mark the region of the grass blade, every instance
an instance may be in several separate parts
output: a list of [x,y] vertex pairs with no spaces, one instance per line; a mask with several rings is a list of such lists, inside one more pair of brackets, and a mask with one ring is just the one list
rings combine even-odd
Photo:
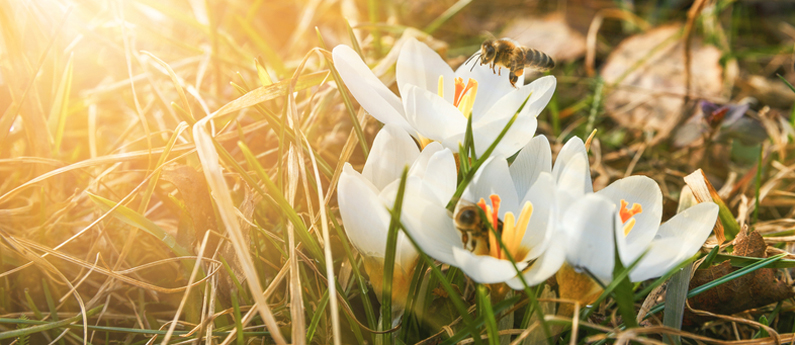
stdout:
[[[484,318],[489,342],[490,345],[499,345],[499,332],[494,313],[491,306],[490,298],[486,290],[486,287],[482,285],[478,285],[477,290],[479,313],[480,317]],[[473,337],[479,337],[479,335],[473,334]]]
[[[391,328],[392,320],[392,284],[400,219],[408,172],[408,166],[405,166],[401,176],[399,187],[393,207],[390,212],[391,216],[390,224],[388,230],[384,263],[383,286],[381,304],[381,323],[382,327],[381,331]],[[382,344],[387,345],[391,343],[391,334],[385,334],[382,340]]]
[[434,32],[446,22],[458,13],[468,5],[473,0],[459,0],[446,10],[422,30],[427,34],[431,34]]
[[208,116],[198,122],[192,129],[198,155],[202,165],[204,174],[217,206],[218,212],[230,238],[235,252],[239,259],[255,302],[255,307],[264,321],[274,340],[278,345],[287,344],[262,293],[262,288],[249,252],[248,243],[246,243],[237,220],[231,195],[228,187],[221,172],[218,153],[215,149],[214,142],[204,125],[213,117]]
[[112,215],[117,219],[129,225],[142,230],[160,240],[174,252],[178,256],[192,256],[189,251],[177,243],[175,238],[153,222],[137,212],[123,205],[119,205],[115,202],[94,194],[86,192],[92,201],[97,205],[106,213],[114,207],[116,208]]
[[73,54],[70,56],[65,68],[60,82],[50,111],[49,122],[50,132],[54,137],[54,152],[59,152],[62,141],[67,119],[69,112],[69,98],[71,90],[73,75]]

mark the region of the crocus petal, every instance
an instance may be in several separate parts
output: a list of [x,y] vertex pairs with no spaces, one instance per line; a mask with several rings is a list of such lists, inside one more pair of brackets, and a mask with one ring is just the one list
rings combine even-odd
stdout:
[[[508,157],[514,154],[529,142],[536,130],[537,126],[537,119],[532,116],[518,116],[496,147],[492,154]],[[510,116],[506,117],[480,121],[477,124],[473,123],[473,135],[476,152],[478,156],[484,155],[487,149],[493,144],[500,134],[505,128],[513,115],[512,112]]]
[[[572,198],[577,199],[587,194],[583,191],[588,188],[586,184],[590,178],[590,174],[588,171],[588,159],[581,155],[574,155],[566,161],[566,164],[561,166],[562,168],[557,171],[552,167],[552,175],[554,176],[559,188],[561,192]],[[555,163],[561,162],[559,158]]]
[[[582,185],[583,187],[582,192],[574,190],[570,190],[575,196],[593,192],[593,185],[591,180],[589,163],[587,151],[582,140],[578,137],[573,137],[563,146],[556,159],[552,169],[552,173],[559,185],[565,189],[568,184],[561,183],[561,176],[565,171],[569,171],[568,174],[574,174],[570,177],[579,176],[583,179],[582,183],[576,183],[577,186]],[[582,166],[583,161],[573,159],[578,156],[584,159],[585,167]],[[576,163],[576,167],[569,167],[572,163]]]
[[548,140],[544,135],[540,135],[533,138],[519,153],[509,169],[517,191],[517,195],[522,196],[526,194],[528,189],[534,184],[541,172],[551,172],[551,148]]
[[456,189],[456,171],[455,158],[450,150],[442,147],[438,142],[432,142],[424,149],[415,163],[412,167],[409,173],[423,179],[427,185],[433,187],[433,191],[437,197],[437,201],[442,205],[446,205],[449,201]]
[[678,254],[675,260],[680,261],[693,255],[704,243],[709,236],[715,224],[719,210],[718,206],[711,202],[697,204],[687,209],[676,215],[661,225],[655,239],[675,238],[680,242]]
[[[544,254],[537,258],[522,274],[528,286],[534,286],[543,282],[556,273],[565,261],[566,255],[566,243],[562,240],[556,240],[551,243],[544,252]],[[524,288],[524,285],[518,277],[514,277],[506,282],[512,289],[520,290]]]
[[[509,70],[504,68],[500,71],[500,75],[494,72],[486,65],[481,65],[479,59],[471,59],[468,64],[460,66],[455,73],[458,77],[462,77],[465,83],[468,79],[472,78],[478,82],[479,91],[473,106],[473,114],[483,114],[502,98],[505,95],[517,89],[509,83]],[[524,77],[521,75],[516,83],[517,87],[524,84]]]
[[[419,177],[410,175],[407,178],[402,201],[401,222],[411,234],[418,234],[433,233],[431,237],[436,243],[447,249],[451,244],[460,243],[460,239],[454,235],[456,231],[443,204],[437,201],[436,193],[433,186],[428,185],[424,180]],[[400,186],[400,178],[385,186],[378,196],[380,201],[384,208],[393,208],[396,201]],[[414,246],[406,239],[406,247],[397,247],[406,251],[407,255],[414,251]],[[406,236],[401,233],[398,240],[398,245],[402,245],[401,236]],[[439,229],[439,234],[435,233]]]
[[353,49],[344,45],[339,45],[333,49],[332,54],[334,65],[349,90],[365,110],[382,123],[398,125],[411,134],[414,130],[406,121],[402,104],[400,98],[387,88],[372,72]]
[[630,233],[625,236],[622,222],[617,223],[615,228],[617,247],[622,263],[626,266],[635,260],[647,247],[657,233],[661,220],[663,208],[662,201],[662,194],[658,185],[655,181],[645,176],[636,175],[627,177],[616,181],[596,193],[605,197],[613,202],[617,207],[621,207],[621,200],[625,200],[630,208],[635,202],[641,205],[642,211],[634,216],[635,224]]
[[630,274],[630,281],[637,282],[658,277],[663,275],[689,257],[695,254],[709,236],[717,219],[719,207],[711,202],[696,204],[678,214],[662,225],[660,227],[656,237],[651,243],[648,252]]
[[373,158],[367,160],[363,169],[362,174],[367,180],[371,181],[378,190],[382,190],[387,184],[391,183],[400,177],[405,166],[411,165],[420,154],[418,147],[411,137],[406,132],[396,125],[387,124],[376,136],[373,143],[370,154]]
[[611,282],[614,265],[614,247],[613,224],[616,219],[615,205],[611,201],[595,194],[587,194],[572,205],[561,219],[561,230],[566,234],[567,242],[567,262],[576,270],[582,270],[586,269],[605,284]]
[[[466,119],[457,108],[437,95],[413,85],[407,84],[404,88],[404,94],[403,101],[405,105],[406,117],[409,124],[419,132],[422,136],[436,141],[440,141],[456,133],[463,133],[466,128]],[[454,149],[458,149],[457,144]]]
[[404,202],[402,213],[405,217],[404,225],[420,247],[426,254],[440,261],[448,264],[457,266],[457,262],[453,255],[453,248],[459,248],[463,250],[463,245],[461,240],[460,233],[454,226],[448,212],[443,205],[439,205],[422,198],[412,198],[410,202]]
[[661,276],[680,263],[680,261],[674,261],[673,257],[679,249],[680,243],[678,239],[674,238],[669,238],[652,242],[645,254],[637,265],[630,273],[629,277],[632,282],[638,282]]
[[[511,261],[498,259],[490,256],[482,255],[476,255],[464,249],[455,247],[452,251],[456,261],[455,266],[458,267],[473,280],[479,283],[486,284],[492,284],[504,282],[516,276],[517,272]],[[519,268],[522,269],[521,265]]]
[[553,76],[545,76],[535,80],[531,83],[522,87],[522,89],[527,88],[531,90],[531,95],[523,109],[522,108],[521,116],[529,116],[538,117],[542,110],[547,106],[553,95],[556,88],[556,78]]
[[[533,212],[528,224],[525,234],[521,241],[521,247],[530,249],[527,255],[527,259],[531,259],[540,256],[543,252],[548,251],[549,242],[554,240],[555,220],[557,216],[555,206],[555,184],[551,174],[544,172],[540,174],[537,182],[528,190],[523,200],[530,201],[533,206]],[[523,206],[524,202],[520,202],[519,208]]]
[[429,47],[413,38],[409,38],[404,44],[400,51],[397,61],[396,68],[396,80],[402,96],[405,97],[406,94],[404,89],[406,85],[413,85],[438,95],[438,89],[439,77],[443,75],[443,96],[447,103],[453,104],[455,88],[454,80],[456,75],[446,62],[434,51]]
[[369,256],[383,258],[385,254],[385,246],[390,215],[379,198],[374,187],[346,162],[339,180],[338,189],[338,200],[340,212],[346,232],[353,245],[362,253]]
[[537,117],[546,106],[550,100],[554,92],[556,84],[556,80],[554,76],[547,76],[538,79],[527,85],[525,85],[502,96],[495,104],[484,113],[473,113],[473,122],[502,118],[509,118],[518,112],[520,117],[528,116]]
[[511,177],[506,159],[501,157],[490,157],[476,173],[472,181],[466,188],[462,194],[461,199],[471,202],[477,202],[482,198],[488,202],[489,198],[492,194],[498,195],[501,199],[501,203],[499,215],[500,219],[504,219],[504,213],[511,210],[516,215],[520,208],[519,201]]

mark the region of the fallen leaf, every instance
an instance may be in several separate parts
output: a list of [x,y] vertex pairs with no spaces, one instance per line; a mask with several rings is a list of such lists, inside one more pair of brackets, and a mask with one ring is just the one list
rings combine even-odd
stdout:
[[[763,306],[790,298],[795,296],[795,291],[784,281],[777,279],[775,275],[776,270],[771,268],[762,268],[709,290],[699,295],[689,299],[690,306],[697,310],[705,310],[713,313],[728,315]],[[766,258],[766,245],[761,235],[757,232],[748,233],[747,228],[739,233],[735,241],[734,254],[740,256]],[[689,285],[690,290],[713,281],[739,269],[731,266],[730,262],[726,261],[718,265],[696,271]],[[708,320],[706,317],[697,315],[686,309],[682,326],[694,326],[699,325]]]
[[[667,137],[677,124],[681,114],[686,88],[685,81],[683,47],[680,35],[681,25],[670,25],[657,28],[625,39],[608,57],[601,71],[601,75],[607,84],[616,84],[614,90],[607,95],[604,104],[605,110],[620,125],[636,129],[657,131],[658,136]],[[691,98],[700,98],[713,99],[720,97],[723,86],[723,70],[720,64],[721,51],[714,47],[701,44],[698,39],[694,39],[692,44],[691,79],[692,85]]]
[[577,60],[585,54],[586,48],[586,41],[584,36],[570,27],[561,13],[553,13],[542,18],[538,17],[528,17],[516,20],[507,26],[502,32],[500,36],[513,39],[525,46],[542,51],[552,57],[557,63]]

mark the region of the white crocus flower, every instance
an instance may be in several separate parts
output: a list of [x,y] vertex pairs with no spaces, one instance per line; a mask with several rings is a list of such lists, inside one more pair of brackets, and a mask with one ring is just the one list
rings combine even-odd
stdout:
[[[629,275],[631,281],[636,282],[658,277],[663,275],[686,259],[695,254],[709,236],[717,218],[719,207],[713,202],[699,203],[676,215],[664,223],[660,224],[663,206],[662,194],[658,185],[655,181],[645,176],[631,176],[616,181],[596,193],[614,206],[615,219],[609,225],[615,236],[618,253],[624,268],[635,262],[645,251],[646,253]],[[587,234],[590,229],[582,228],[583,234]]]
[[[618,180],[601,190],[593,193],[586,148],[581,140],[575,137],[568,141],[561,150],[551,171],[557,186],[557,198],[561,217],[559,229],[567,236],[567,263],[573,267],[587,269],[604,283],[612,281],[616,244],[619,256],[624,267],[628,267],[645,252],[647,253],[630,273],[630,279],[635,282],[661,276],[697,251],[709,235],[717,218],[718,206],[712,202],[698,204],[673,217],[667,222],[660,225],[662,214],[662,194],[656,181],[644,176],[632,176]],[[517,158],[524,156],[533,158],[523,160],[521,167],[515,163],[510,169],[533,170],[535,175],[550,170],[551,155],[548,141],[542,136],[537,136],[522,150]]]
[[[501,76],[494,73],[489,67],[474,60],[454,72],[437,53],[427,46],[412,38],[405,42],[398,57],[396,68],[396,79],[401,98],[394,94],[370,70],[353,49],[344,45],[335,47],[332,54],[335,66],[349,90],[366,111],[383,123],[399,125],[424,145],[431,141],[437,141],[454,152],[458,152],[458,146],[464,139],[468,116],[472,117],[474,143],[477,155],[481,156],[495,140],[513,116],[521,109],[514,123],[494,151],[494,155],[511,156],[529,141],[537,126],[537,117],[552,97],[556,84],[556,78],[549,76],[540,78],[527,85],[516,88],[509,83],[507,68]],[[523,85],[522,76],[516,85]]]
[[[517,275],[518,267],[528,285],[537,285],[550,277],[559,269],[565,258],[563,243],[553,240],[554,222],[556,218],[554,183],[551,173],[543,173],[533,176],[532,171],[512,171],[504,157],[491,157],[476,174],[462,195],[457,208],[456,220],[460,219],[462,208],[477,207],[484,211],[469,214],[478,217],[484,214],[493,228],[498,229],[497,224],[502,223],[500,237],[505,246],[504,251],[492,231],[463,231],[457,228],[447,215],[440,216],[429,211],[425,213],[425,220],[436,225],[433,231],[411,232],[424,252],[440,261],[458,267],[476,282],[487,284],[506,283],[515,290],[525,287]],[[539,181],[530,188],[527,182],[528,177]],[[508,254],[516,261],[517,267],[510,262]]]
[[[410,167],[403,202],[401,221],[406,227],[418,231],[435,231],[431,224],[423,223],[421,212],[435,212],[447,217],[446,205],[456,188],[456,168],[453,153],[434,142],[420,151],[412,138],[398,126],[388,124],[376,136],[369,156],[361,174],[355,171],[349,163],[345,164],[338,185],[338,202],[341,216],[350,241],[364,257],[365,268],[380,300],[382,290],[384,258],[386,249],[387,235],[391,217],[388,209],[393,208],[404,167]],[[393,301],[400,306],[404,304],[418,256],[418,252],[402,232],[398,234],[393,281]]]

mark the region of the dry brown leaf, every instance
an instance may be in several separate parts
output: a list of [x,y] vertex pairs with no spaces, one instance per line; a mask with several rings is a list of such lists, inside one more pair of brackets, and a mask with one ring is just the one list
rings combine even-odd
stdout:
[[[684,178],[685,183],[689,186],[690,190],[695,198],[699,203],[704,202],[713,202],[721,199],[717,192],[707,178],[702,169],[698,169]],[[717,221],[714,226],[713,230],[719,242],[722,243],[726,241],[723,225],[721,221]]]
[[532,17],[522,18],[515,21],[508,25],[501,33],[501,37],[507,37],[515,40],[525,46],[540,50],[551,56],[557,62],[564,62],[577,60],[585,54],[586,46],[585,37],[580,33],[572,29],[565,20],[564,16],[560,13],[553,13],[542,18]]
[[[670,133],[680,118],[686,90],[683,51],[683,45],[680,38],[681,25],[670,25],[657,28],[644,33],[627,38],[609,55],[600,73],[607,84],[616,84],[616,88],[606,96],[604,105],[607,113],[621,125],[631,128],[656,131],[660,135],[664,137]],[[716,47],[702,45],[699,40],[694,39],[691,47],[692,55],[692,66],[691,70],[692,90],[691,98],[717,99],[721,96],[723,81],[723,70],[719,61],[722,54]]]
[[[727,315],[777,302],[795,296],[795,291],[784,281],[777,279],[775,275],[776,270],[771,268],[763,268],[718,286],[690,299],[689,302],[692,308]],[[758,232],[747,233],[747,228],[740,232],[735,240],[735,255],[762,258],[766,257],[766,244]],[[703,285],[738,270],[727,261],[710,268],[696,271],[690,283],[690,289]],[[696,315],[687,309],[684,315],[683,326],[690,326],[698,325],[706,321],[704,317]]]

